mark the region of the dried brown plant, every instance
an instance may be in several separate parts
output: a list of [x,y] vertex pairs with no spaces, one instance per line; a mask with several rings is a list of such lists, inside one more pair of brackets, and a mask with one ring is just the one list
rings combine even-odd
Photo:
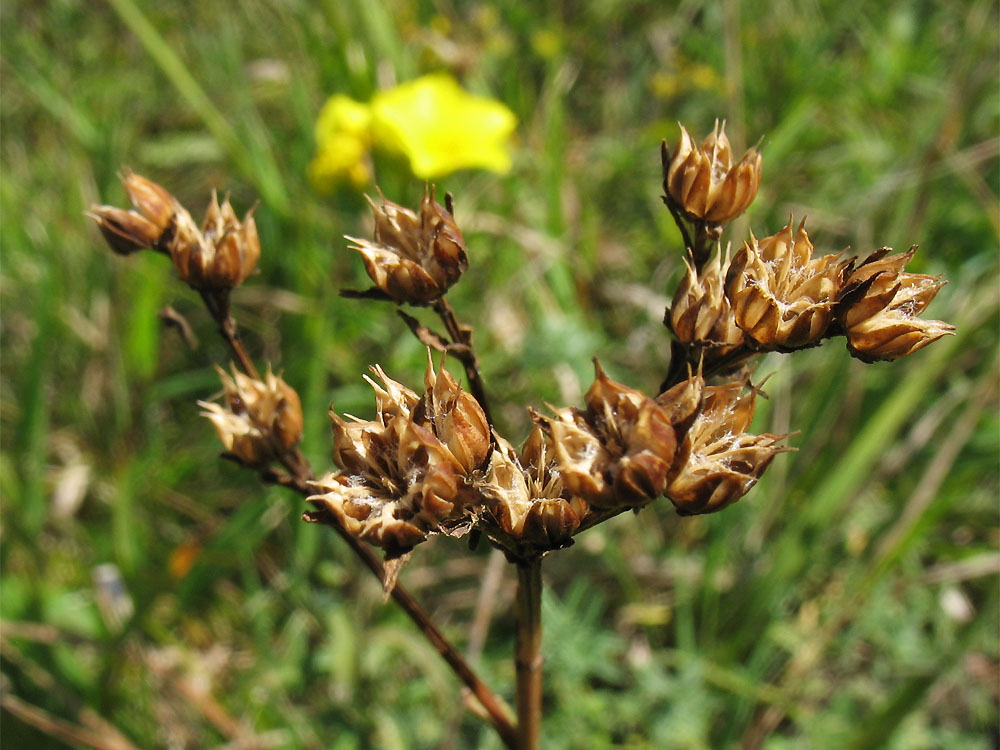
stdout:
[[[496,729],[507,748],[537,749],[541,716],[541,562],[544,556],[572,544],[574,536],[625,511],[643,509],[665,496],[682,516],[716,512],[745,497],[778,454],[791,450],[784,435],[751,432],[759,386],[751,383],[750,361],[764,351],[792,352],[843,335],[851,354],[867,362],[905,357],[954,330],[947,323],[919,318],[944,282],[940,278],[904,271],[915,250],[891,256],[885,247],[860,260],[840,253],[814,257],[814,246],[801,223],[760,240],[751,236],[735,255],[711,250],[728,222],[744,212],[757,195],[763,156],[753,147],[736,163],[723,125],[697,145],[683,127],[675,152],[662,148],[664,200],[684,239],[686,269],[663,320],[675,339],[660,392],[649,394],[609,378],[595,358],[595,379],[580,406],[549,407],[549,415],[530,409],[534,428],[519,450],[496,430],[469,328],[460,322],[444,296],[468,268],[469,259],[449,195],[442,207],[429,186],[415,212],[385,199],[370,201],[376,224],[372,240],[350,238],[375,286],[350,296],[432,308],[445,328],[440,334],[400,311],[409,328],[429,349],[422,391],[415,391],[373,366],[376,417],[368,421],[331,411],[334,468],[318,478],[298,448],[304,420],[297,393],[269,369],[262,378],[238,338],[227,295],[254,271],[260,251],[252,209],[240,222],[227,198],[221,205],[213,194],[201,228],[167,190],[127,170],[122,178],[134,211],[99,205],[89,211],[113,251],[125,255],[147,248],[169,255],[181,280],[200,293],[237,361],[231,376],[220,369],[223,404],[201,402],[229,457],[258,472],[262,480],[295,489],[314,507],[303,518],[331,526],[375,574],[470,690],[473,708]],[[516,716],[481,680],[396,577],[416,545],[437,534],[486,536],[517,569]],[[468,390],[431,358],[431,349],[460,361],[468,380]],[[381,563],[367,545],[381,549],[387,562]]]

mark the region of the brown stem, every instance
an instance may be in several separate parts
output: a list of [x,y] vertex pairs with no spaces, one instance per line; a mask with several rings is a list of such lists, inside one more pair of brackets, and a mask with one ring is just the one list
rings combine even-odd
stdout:
[[[448,640],[413,596],[398,582],[391,590],[391,596],[417,626],[462,681],[476,697],[487,713],[490,721],[507,747],[514,749],[521,747],[517,742],[517,733],[508,716],[508,710],[472,669],[461,654]],[[305,514],[305,520],[331,526],[345,541],[368,568],[380,581],[384,579],[385,569],[378,557],[342,527],[335,517],[328,512],[320,510]]]
[[693,243],[682,214],[680,210],[668,193],[662,198],[677,226],[681,234],[685,249],[689,249],[693,250]]
[[453,309],[444,297],[440,297],[431,304],[434,310],[442,320],[453,343],[461,345],[448,351],[460,360],[463,364],[472,394],[483,410],[489,424],[494,425],[484,384],[478,366],[478,359],[472,347],[471,340],[471,329],[463,326],[458,322]]
[[[516,731],[509,715],[509,710],[472,669],[455,646],[451,644],[414,597],[398,582],[391,590],[391,596],[411,619],[477,699],[485,711],[488,721],[496,730],[507,748],[516,748]],[[202,296],[209,311],[218,324],[220,332],[229,345],[242,370],[248,375],[259,380],[259,374],[238,336],[235,322],[229,314],[228,289],[221,293],[203,291]],[[309,484],[314,475],[308,460],[297,448],[282,455],[279,460],[287,472],[268,467],[260,471],[260,478],[268,483],[287,487],[306,497],[313,494]],[[334,529],[379,581],[385,581],[385,568],[376,555],[348,532],[331,513],[321,511],[306,513],[305,520],[322,523]],[[227,458],[236,458],[224,453]]]
[[702,220],[694,221],[695,229],[694,244],[691,249],[693,259],[696,270],[700,275],[703,268],[707,262],[711,253],[711,244],[713,239],[718,237],[721,229],[718,225],[714,225]]
[[220,333],[229,346],[240,367],[245,374],[260,381],[259,373],[240,339],[236,323],[229,313],[229,289],[222,290],[204,290],[200,292],[203,300],[208,310],[218,325]]
[[[697,347],[687,348],[675,341],[676,346],[672,346],[671,355],[672,360],[670,369],[666,378],[660,386],[659,392],[662,393],[686,379],[688,374],[688,364],[695,370],[698,366],[698,359],[691,355],[701,353]],[[747,359],[760,353],[742,345],[713,361],[706,359],[703,364],[702,374],[705,379],[735,367]],[[674,357],[679,357],[678,364],[674,364]]]
[[[454,645],[450,643],[412,594],[402,584],[396,583],[389,594],[411,619],[444,659],[481,705],[488,721],[497,731],[506,747],[516,749],[516,730],[509,716],[510,710],[477,675]],[[303,516],[304,520],[329,526],[343,539],[357,556],[379,581],[385,581],[385,567],[376,555],[347,531],[334,515],[324,510],[309,511]],[[305,497],[313,494],[307,479],[272,468],[261,470],[260,476],[264,482],[290,488]]]
[[528,560],[517,560],[518,582],[515,607],[516,619],[516,653],[515,660],[517,683],[517,750],[538,750],[539,746],[542,715],[542,671],[543,657],[541,653],[542,626],[541,619],[541,558],[535,557]]

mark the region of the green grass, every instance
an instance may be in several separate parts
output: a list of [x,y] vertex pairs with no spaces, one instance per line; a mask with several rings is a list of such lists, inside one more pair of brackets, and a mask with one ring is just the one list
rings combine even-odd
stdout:
[[[227,357],[197,299],[158,257],[114,258],[81,212],[94,202],[124,203],[115,172],[125,164],[165,185],[196,210],[213,187],[231,191],[238,211],[260,199],[261,272],[235,294],[235,309],[253,356],[272,361],[304,398],[307,454],[318,468],[330,466],[327,406],[364,415],[374,408],[360,375],[374,361],[410,385],[421,378],[423,352],[387,307],[338,298],[337,289],[365,284],[363,269],[340,236],[365,232],[364,202],[348,188],[320,197],[306,182],[314,117],[333,91],[365,99],[385,80],[450,68],[469,89],[505,100],[520,118],[515,169],[506,177],[464,171],[438,182],[455,195],[473,266],[450,296],[461,317],[473,323],[498,422],[515,441],[527,433],[526,405],[578,403],[596,354],[613,377],[651,392],[663,377],[669,345],[661,310],[682,269],[677,232],[660,202],[659,141],[676,139],[678,119],[700,135],[721,115],[740,148],[764,135],[764,179],[758,199],[731,236],[765,235],[803,214],[820,251],[920,244],[915,269],[950,279],[929,313],[958,325],[958,334],[898,363],[867,366],[851,359],[839,341],[795,356],[768,355],[757,372],[773,374],[759,412],[759,428],[799,434],[747,498],[719,515],[681,519],[663,502],[588,532],[545,564],[545,748],[988,748],[996,746],[998,491],[997,288],[1000,117],[996,4],[695,3],[525,3],[327,2],[162,4],[115,0],[106,5],[7,3],[0,12],[2,96],[0,466],[3,519],[0,570],[4,691],[75,724],[92,709],[141,747],[215,747],[235,739],[233,727],[276,748],[497,748],[499,742],[460,706],[459,684],[334,535],[299,522],[300,501],[217,459],[218,445],[193,402],[218,388],[210,365]],[[420,548],[402,575],[457,642],[464,644],[489,551],[439,539]],[[501,586],[481,668],[498,692],[513,697],[511,580]],[[135,612],[118,630],[101,615],[92,572],[106,562],[118,566]],[[377,157],[378,182],[391,200],[414,203],[423,187],[398,161]],[[0,738],[12,747],[64,747],[5,711]],[[193,352],[155,318],[167,303],[188,317],[201,343]],[[200,551],[191,572],[176,580],[170,557],[191,544]],[[235,723],[212,721],[211,698]]]

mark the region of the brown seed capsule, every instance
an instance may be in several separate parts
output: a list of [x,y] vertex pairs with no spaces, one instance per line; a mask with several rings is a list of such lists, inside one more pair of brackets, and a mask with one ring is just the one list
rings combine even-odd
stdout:
[[566,488],[573,494],[578,495],[595,508],[640,507],[656,498],[664,490],[676,447],[676,436],[667,411],[655,401],[638,391],[611,380],[595,360],[596,379],[585,397],[586,411],[574,409],[557,409],[553,419],[534,414],[535,421],[550,435],[555,457]]
[[918,317],[933,299],[945,282],[938,276],[904,273],[903,269],[915,254],[915,247],[904,253],[889,255],[891,248],[883,248],[866,258],[848,277],[837,306],[837,317],[847,336],[849,350],[852,355],[866,362],[895,359],[912,353],[946,335],[954,334],[954,327],[942,321],[923,320]]
[[456,380],[443,367],[435,374],[428,350],[428,362],[425,377],[426,396],[425,401],[427,418],[432,422],[435,434],[450,450],[466,474],[481,466],[490,452],[491,444],[491,431],[484,412],[474,397],[462,389]]
[[130,201],[136,210],[126,210],[106,205],[92,206],[87,215],[96,222],[112,250],[116,253],[126,255],[139,250],[152,248],[160,241],[171,225],[176,203],[171,195],[159,185],[125,168],[120,176]]
[[672,157],[664,142],[663,148],[664,188],[670,199],[690,217],[715,224],[723,224],[731,221],[745,211],[756,195],[761,178],[762,158],[755,148],[750,148],[734,166],[731,146],[725,132],[725,125],[716,121],[714,131],[698,146],[682,125],[680,139]]
[[334,457],[341,469],[313,483],[316,493],[308,501],[331,512],[351,534],[385,549],[389,557],[399,557],[430,534],[441,533],[459,536],[469,531],[481,506],[481,497],[472,486],[472,471],[485,462],[490,445],[489,428],[478,404],[443,369],[436,374],[429,363],[423,396],[388,378],[379,366],[372,369],[383,385],[366,378],[375,391],[378,412],[375,420],[344,419],[331,410],[334,435]]
[[449,211],[434,200],[434,190],[428,186],[421,201],[419,214],[381,197],[380,205],[369,199],[375,219],[374,241],[346,237],[354,244],[349,247],[361,254],[368,274],[380,290],[399,303],[424,304],[439,297],[460,278],[469,265],[462,235]]
[[751,489],[776,454],[789,450],[777,444],[786,437],[770,434],[752,435],[745,432],[752,420],[755,406],[755,394],[752,390],[741,396],[745,383],[736,382],[725,385],[705,387],[700,409],[677,452],[666,493],[682,516],[715,512],[736,501]]
[[206,402],[197,402],[205,410],[201,413],[212,422],[227,452],[231,453],[245,463],[252,465],[265,464],[295,447],[301,441],[303,421],[300,401],[296,392],[268,368],[263,382],[233,370],[232,378],[217,367],[223,385],[225,406]]
[[790,350],[815,344],[824,336],[833,318],[834,306],[849,264],[838,254],[812,259],[813,246],[802,223],[793,235],[791,221],[777,234],[759,241],[753,238],[733,258],[726,277],[726,293],[732,307],[735,321],[750,342],[762,349]]
[[563,497],[563,483],[553,460],[550,442],[537,426],[527,440],[520,455],[502,438],[495,436],[495,445],[486,475],[474,485],[483,497],[485,507],[507,539],[499,540],[506,546],[528,546],[540,551],[555,549],[568,545],[587,510],[586,503],[577,498],[567,499]]
[[230,289],[240,285],[255,269],[260,255],[260,246],[252,208],[240,223],[227,197],[221,206],[214,191],[200,231],[188,212],[179,205],[175,217],[175,230],[167,248],[181,279],[197,290]]
[[730,262],[728,246],[722,261],[721,249],[699,274],[693,263],[685,259],[687,273],[675,293],[667,319],[671,329],[681,343],[703,347],[713,357],[722,357],[742,344],[744,339],[742,331],[736,325],[724,287],[726,273]]

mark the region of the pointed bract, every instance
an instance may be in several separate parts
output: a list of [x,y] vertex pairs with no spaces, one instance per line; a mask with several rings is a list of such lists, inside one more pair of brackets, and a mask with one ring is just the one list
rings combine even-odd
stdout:
[[368,198],[375,220],[374,241],[347,237],[353,244],[348,247],[360,253],[368,274],[377,288],[397,302],[424,304],[440,297],[456,282],[469,265],[462,235],[449,211],[435,201],[433,188],[427,187],[421,202],[420,214],[382,198],[378,204]]
[[680,138],[672,157],[664,144],[664,188],[669,198],[691,218],[715,224],[727,223],[743,213],[756,196],[761,177],[762,159],[756,148],[750,148],[734,166],[731,146],[725,132],[725,125],[716,121],[714,131],[698,146],[682,124]]

